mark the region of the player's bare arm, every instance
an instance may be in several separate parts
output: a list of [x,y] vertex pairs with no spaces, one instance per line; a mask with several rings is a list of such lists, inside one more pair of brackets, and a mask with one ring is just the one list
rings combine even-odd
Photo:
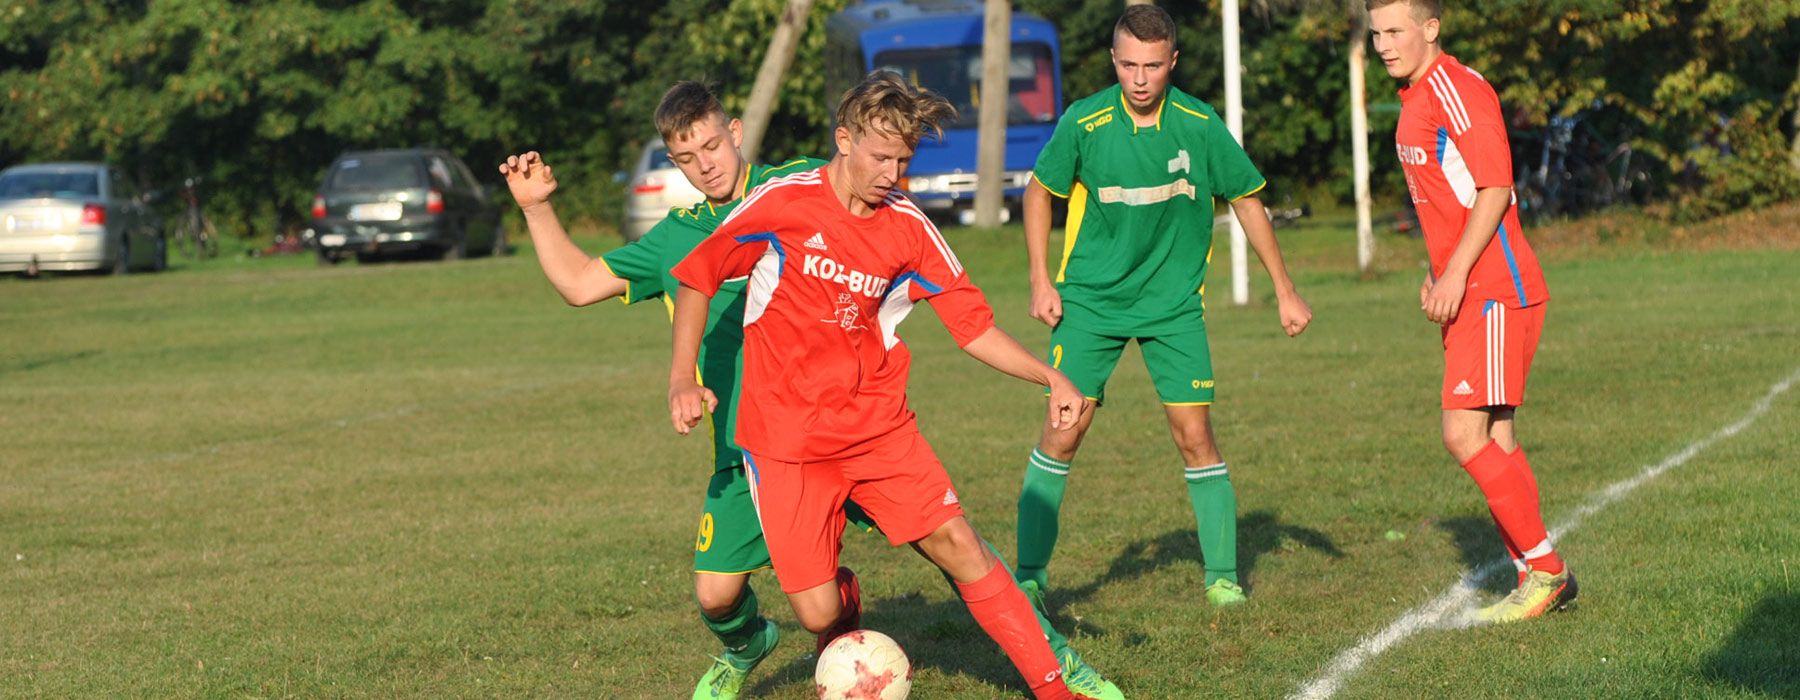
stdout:
[[1257,197],[1249,196],[1232,202],[1233,211],[1245,229],[1246,237],[1271,279],[1278,299],[1278,313],[1282,328],[1291,337],[1299,335],[1309,324],[1313,314],[1310,307],[1297,290],[1287,270],[1266,209]]
[[1440,276],[1429,284],[1430,289],[1425,295],[1422,305],[1427,318],[1433,322],[1442,325],[1452,322],[1458,314],[1465,294],[1469,272],[1495,235],[1503,217],[1511,203],[1512,191],[1510,187],[1494,187],[1477,190],[1475,203],[1457,245]]
[[558,186],[553,171],[536,150],[509,157],[499,168],[526,221],[540,267],[566,303],[572,306],[585,306],[624,294],[629,289],[626,281],[614,275],[601,260],[589,257],[572,242],[548,200]]
[[673,331],[673,353],[671,369],[669,399],[672,422],[678,434],[685,435],[717,406],[718,400],[712,391],[700,385],[695,371],[710,298],[706,293],[683,284],[678,291],[672,319]]
[[1061,298],[1047,269],[1047,253],[1052,210],[1051,193],[1034,178],[1025,189],[1022,204],[1031,294],[1029,315],[1051,327],[1059,325],[1062,315]]
[[1025,348],[998,326],[994,326],[963,346],[963,350],[976,359],[1005,374],[1049,388],[1048,421],[1052,428],[1066,431],[1076,425],[1088,407],[1087,399],[1062,373],[1051,367]]

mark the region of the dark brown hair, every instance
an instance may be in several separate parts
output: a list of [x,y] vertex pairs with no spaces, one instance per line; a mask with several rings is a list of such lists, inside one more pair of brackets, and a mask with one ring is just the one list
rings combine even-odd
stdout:
[[655,126],[665,142],[689,135],[696,124],[715,114],[725,117],[725,113],[719,100],[710,87],[698,81],[684,80],[676,83],[665,93],[654,114]]
[[1139,40],[1148,43],[1168,41],[1172,49],[1176,46],[1176,24],[1167,11],[1155,5],[1144,4],[1128,6],[1115,25],[1114,32],[1115,41],[1119,33],[1127,33]]
[[1366,0],[1367,10],[1379,9],[1390,5],[1402,3],[1406,4],[1411,8],[1414,19],[1421,22],[1431,19],[1437,19],[1441,17],[1441,0]]

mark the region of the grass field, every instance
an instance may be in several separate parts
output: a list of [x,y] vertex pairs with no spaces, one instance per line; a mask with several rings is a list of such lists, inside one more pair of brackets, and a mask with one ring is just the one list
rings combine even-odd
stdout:
[[[0,697],[684,697],[716,648],[692,612],[689,554],[706,466],[706,440],[675,437],[666,420],[667,322],[661,306],[565,308],[525,252],[503,260],[318,268],[306,259],[221,260],[160,275],[0,281]],[[1209,320],[1220,388],[1216,427],[1240,494],[1241,561],[1253,602],[1221,613],[1208,607],[1179,463],[1136,350],[1129,351],[1075,469],[1048,598],[1056,620],[1091,661],[1135,698],[1284,697],[1317,677],[1338,654],[1502,555],[1478,493],[1437,442],[1437,332],[1417,312],[1419,243],[1385,237],[1384,274],[1361,280],[1341,219],[1281,230],[1316,320],[1299,340],[1282,336],[1260,270],[1255,304],[1230,307],[1220,264]],[[1800,391],[1786,392],[1752,421],[1585,518],[1559,541],[1584,583],[1580,609],[1525,626],[1420,631],[1343,678],[1341,697],[1800,697],[1800,472]],[[1800,365],[1800,255],[1786,249],[1683,252],[1622,246],[1583,256],[1546,254],[1553,302],[1519,429],[1538,470],[1547,521],[1563,522],[1603,492],[1736,423]],[[928,310],[904,326],[916,355],[911,397],[979,529],[1010,555],[1016,490],[1042,409],[1036,391],[962,356]],[[916,698],[1021,698],[1024,686],[930,567],[911,553],[853,533],[843,558],[862,573],[867,626],[895,635],[914,658]],[[1016,230],[949,234],[1008,330],[1038,348],[1048,331],[1025,317],[1023,257]],[[789,636],[751,686],[754,697],[810,697],[810,645],[765,573],[755,583]],[[1483,600],[1505,586],[1486,580]]]

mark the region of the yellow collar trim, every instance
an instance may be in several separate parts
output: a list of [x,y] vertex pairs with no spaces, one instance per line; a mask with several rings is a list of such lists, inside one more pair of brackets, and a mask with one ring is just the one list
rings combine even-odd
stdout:
[[[1123,86],[1121,84],[1121,93],[1120,95],[1121,105],[1124,106],[1127,114],[1132,116],[1133,134],[1137,133],[1140,128],[1135,119],[1135,115],[1130,109],[1129,104],[1124,96]],[[1156,121],[1154,126],[1159,132],[1161,127],[1161,118],[1165,108],[1168,103],[1166,88],[1165,93],[1156,110]]]

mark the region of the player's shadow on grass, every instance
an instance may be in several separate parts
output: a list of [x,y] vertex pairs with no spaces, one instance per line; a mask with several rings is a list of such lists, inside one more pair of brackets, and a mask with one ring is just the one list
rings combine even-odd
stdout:
[[1733,685],[1752,692],[1780,698],[1800,698],[1800,593],[1771,593],[1750,610],[1735,633],[1706,659],[1702,670],[1707,678]]
[[[1506,559],[1507,555],[1492,517],[1460,516],[1439,521],[1436,525],[1450,535],[1461,556],[1465,570],[1473,572]],[[1491,570],[1476,583],[1489,593],[1502,594],[1509,593],[1518,581],[1511,567],[1504,569],[1504,576]]]
[[[909,593],[893,597],[864,600],[863,626],[888,633],[903,644],[915,668],[930,668],[948,676],[965,675],[1025,690],[1015,671],[972,619],[961,599],[938,594]],[[1164,567],[1185,561],[1201,566],[1197,535],[1190,525],[1127,546],[1100,575],[1079,586],[1066,588],[1052,587],[1045,601],[1052,624],[1067,636],[1107,636],[1111,632],[1086,617],[1077,622],[1058,613],[1066,606],[1091,600],[1104,586],[1134,579]],[[1336,559],[1345,556],[1326,534],[1310,528],[1282,523],[1276,514],[1263,509],[1239,517],[1239,570],[1247,591],[1254,591],[1254,570],[1261,557],[1312,550]],[[784,684],[810,682],[815,659],[808,653],[780,667],[758,672],[747,696],[759,697]],[[812,645],[814,637],[789,625],[782,630],[788,637],[782,644]],[[1195,591],[1199,605],[1204,605],[1203,592]],[[1127,639],[1127,647],[1143,640]]]
[[[1057,613],[1066,605],[1086,601],[1107,585],[1132,579],[1178,562],[1187,561],[1199,568],[1202,564],[1196,532],[1191,526],[1168,531],[1159,536],[1128,545],[1111,563],[1106,571],[1086,584],[1069,588],[1052,587],[1046,601],[1053,623],[1062,625]],[[1328,536],[1318,530],[1281,522],[1279,516],[1267,510],[1259,510],[1241,516],[1239,520],[1238,567],[1241,582],[1247,592],[1254,592],[1255,583],[1254,571],[1263,556],[1312,550],[1339,559],[1345,555]]]

